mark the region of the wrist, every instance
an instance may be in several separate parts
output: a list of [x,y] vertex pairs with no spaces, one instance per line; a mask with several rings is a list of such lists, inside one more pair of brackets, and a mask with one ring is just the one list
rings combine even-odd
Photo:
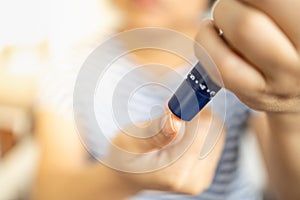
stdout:
[[269,124],[270,130],[273,132],[294,133],[299,133],[300,135],[300,112],[281,113],[269,112],[271,113],[267,113],[267,117]]

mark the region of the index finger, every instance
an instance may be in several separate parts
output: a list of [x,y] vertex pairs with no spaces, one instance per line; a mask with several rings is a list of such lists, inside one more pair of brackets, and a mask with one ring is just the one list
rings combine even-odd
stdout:
[[265,13],[279,26],[294,45],[299,51],[300,47],[300,28],[299,24],[300,14],[299,9],[300,11],[300,1],[296,0],[283,0],[285,1],[279,0],[236,0],[243,2],[260,10]]

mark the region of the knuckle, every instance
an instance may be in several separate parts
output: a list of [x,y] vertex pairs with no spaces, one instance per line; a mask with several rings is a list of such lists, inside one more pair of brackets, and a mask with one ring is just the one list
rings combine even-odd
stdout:
[[178,180],[171,179],[167,179],[164,184],[164,185],[168,191],[181,192],[184,184],[183,185],[183,181],[176,179]]
[[[186,166],[179,166],[178,168],[165,176],[164,177],[162,181],[162,185],[167,189],[165,190],[172,191],[181,193],[183,192],[185,187],[187,184],[187,178],[190,172],[187,170]],[[187,166],[191,164],[187,162],[186,164]]]
[[255,30],[257,30],[261,22],[262,24],[262,19],[258,14],[250,13],[245,13],[247,14],[243,14],[237,21],[237,23],[233,31],[233,40],[238,43],[241,44],[245,44],[249,42],[253,41],[255,34],[253,34],[254,29]]
[[169,172],[163,176],[161,176],[161,178],[160,182],[163,188],[165,188],[165,190],[170,191],[179,192],[184,185],[184,178],[181,172],[176,170],[177,171],[173,170],[175,171]]
[[[267,80],[263,79],[259,80],[261,81],[256,81],[257,84],[252,84],[251,86],[253,87],[249,88],[249,91],[253,91],[252,94],[253,95],[257,97],[256,95],[257,95],[261,94],[266,93],[267,89],[268,89]],[[250,95],[249,93],[248,95]]]
[[284,75],[278,76],[273,76],[275,77],[269,80],[269,85],[268,89],[266,93],[270,95],[278,96],[279,97],[284,98],[292,96],[295,90],[294,85],[298,83],[292,79],[292,76],[286,75],[282,74]]

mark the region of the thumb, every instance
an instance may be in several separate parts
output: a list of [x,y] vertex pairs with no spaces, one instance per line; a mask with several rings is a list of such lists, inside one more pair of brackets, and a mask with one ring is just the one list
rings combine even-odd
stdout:
[[164,147],[167,145],[177,137],[180,130],[183,124],[183,121],[178,118],[173,114],[171,113],[169,113],[159,119],[160,123],[162,127],[160,131],[155,135],[146,139],[146,144],[147,142],[146,148],[150,149],[148,150],[159,149]]
[[[124,132],[120,132],[113,141],[114,145],[110,145],[110,150],[108,154],[105,158],[104,162],[111,166],[115,169],[120,170],[126,172],[132,172],[136,173],[145,172],[149,172],[160,168],[168,164],[170,159],[169,154],[153,151],[160,149],[164,147],[174,140],[178,135],[179,131],[183,130],[184,125],[183,121],[179,120],[172,113],[168,113],[154,120],[152,120],[150,125],[145,128],[141,129],[140,128],[140,132],[130,132],[131,134],[136,133],[133,135],[129,135]],[[138,129],[134,128],[130,130],[137,131]],[[145,138],[147,132],[149,137]],[[137,136],[144,137],[144,138],[138,138]],[[165,152],[165,148],[161,151]],[[167,157],[161,155],[168,155]]]
[[[131,133],[131,135],[122,132],[114,139],[113,143],[124,150],[134,153],[144,153],[163,148],[176,138],[184,122],[178,118],[174,115],[168,111],[168,113],[153,120],[148,126],[141,129],[137,129],[133,126],[127,128],[126,132]],[[139,135],[140,138],[131,136],[133,135]]]

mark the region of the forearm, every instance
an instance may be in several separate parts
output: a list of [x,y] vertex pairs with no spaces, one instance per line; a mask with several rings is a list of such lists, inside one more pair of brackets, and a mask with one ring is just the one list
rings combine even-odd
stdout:
[[284,199],[295,200],[300,198],[300,192],[299,188],[300,182],[300,120],[300,114],[267,114],[268,133],[266,140],[266,158],[271,179],[271,184],[275,190],[273,191],[278,191],[278,195]]
[[96,164],[76,172],[65,172],[67,171],[61,172],[55,171],[49,172],[49,170],[46,170],[41,167],[36,181],[33,193],[33,198],[36,200],[64,200],[68,199],[77,200],[83,200],[116,199],[125,199],[135,194],[139,191],[136,186],[128,183],[125,178],[126,175],[115,171],[100,164]]

